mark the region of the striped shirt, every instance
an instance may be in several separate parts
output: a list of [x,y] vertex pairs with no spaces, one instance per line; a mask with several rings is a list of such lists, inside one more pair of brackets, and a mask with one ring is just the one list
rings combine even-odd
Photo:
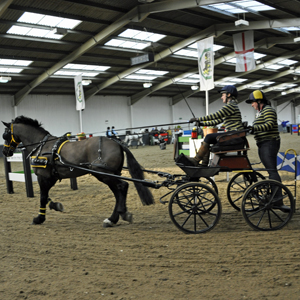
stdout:
[[253,123],[254,133],[254,137],[257,143],[258,142],[274,139],[280,139],[279,135],[277,119],[277,114],[274,108],[273,108],[269,105],[265,105],[260,112],[258,116],[254,122]]
[[205,126],[214,126],[218,124],[224,124],[226,131],[239,130],[243,130],[244,128],[242,124],[242,119],[240,111],[238,107],[237,102],[236,100],[229,100],[228,103],[215,113],[205,116],[199,118],[200,123],[201,122],[205,121]]

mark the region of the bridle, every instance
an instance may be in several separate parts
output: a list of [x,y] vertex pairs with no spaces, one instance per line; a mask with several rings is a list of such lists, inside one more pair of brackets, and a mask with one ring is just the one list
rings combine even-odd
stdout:
[[10,140],[10,143],[8,144],[4,143],[4,147],[7,147],[9,152],[13,152],[20,143],[21,142],[17,142],[13,135],[13,123],[11,123],[11,127],[10,129],[6,128],[5,127],[5,131],[3,135],[3,140],[4,138],[5,142]]

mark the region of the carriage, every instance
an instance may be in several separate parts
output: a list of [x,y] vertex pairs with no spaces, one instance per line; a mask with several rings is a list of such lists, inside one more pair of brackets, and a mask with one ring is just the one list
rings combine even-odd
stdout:
[[[146,205],[153,204],[152,194],[148,191],[149,187],[154,189],[167,188],[168,192],[160,198],[160,202],[168,205],[170,217],[175,226],[183,232],[196,234],[208,232],[217,225],[221,217],[222,209],[217,186],[212,177],[217,175],[221,172],[237,172],[230,181],[227,188],[227,196],[230,203],[236,210],[241,210],[243,216],[247,223],[255,230],[269,231],[283,228],[291,219],[295,211],[296,181],[294,187],[294,197],[290,191],[289,186],[273,180],[267,180],[260,172],[266,169],[254,169],[248,158],[247,153],[249,146],[246,136],[247,130],[239,131],[220,136],[218,142],[211,150],[215,156],[208,167],[198,167],[186,165],[183,155],[176,158],[176,165],[183,170],[185,174],[171,174],[164,172],[142,169],[129,150],[123,143],[104,137],[96,137],[73,143],[69,143],[66,137],[52,137],[37,121],[21,116],[9,123],[2,122],[6,127],[3,137],[5,141],[3,154],[10,157],[21,141],[29,152],[40,187],[40,208],[39,215],[33,219],[33,224],[41,224],[45,221],[47,205],[54,210],[62,211],[62,203],[54,203],[49,200],[49,191],[56,181],[65,178],[73,178],[90,173],[100,181],[108,185],[116,199],[116,204],[112,215],[103,222],[104,227],[114,226],[121,216],[125,221],[132,222],[132,215],[127,211],[126,204],[128,181],[134,182],[142,202]],[[163,179],[160,181],[152,181],[144,179],[143,173],[152,173]],[[122,169],[128,169],[132,177],[130,178],[121,176]],[[282,193],[280,200],[274,196],[279,189]],[[127,167],[124,167],[124,151],[127,156]],[[279,201],[283,202],[287,210],[278,205]],[[167,196],[171,196],[169,200],[165,200]]]

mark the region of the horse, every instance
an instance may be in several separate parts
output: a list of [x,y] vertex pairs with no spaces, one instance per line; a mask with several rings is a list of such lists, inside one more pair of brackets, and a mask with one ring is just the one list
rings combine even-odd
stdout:
[[139,133],[129,134],[127,134],[124,140],[124,144],[125,142],[129,148],[131,146],[133,141],[136,141],[137,143],[136,147],[137,149],[139,145],[145,146],[144,142],[143,141],[143,135],[144,131],[142,128]]
[[93,137],[80,141],[71,142],[66,135],[59,137],[53,136],[46,130],[42,126],[38,121],[24,116],[19,116],[9,123],[3,122],[5,129],[3,136],[4,144],[3,151],[3,155],[7,157],[12,156],[15,150],[20,143],[25,147],[31,158],[31,164],[37,177],[40,190],[40,205],[38,217],[33,218],[32,224],[41,224],[45,222],[46,218],[46,207],[48,206],[52,209],[62,212],[62,204],[58,202],[52,202],[49,196],[49,192],[58,180],[69,178],[75,178],[86,174],[90,174],[109,187],[115,198],[115,206],[111,216],[103,221],[103,227],[111,227],[118,223],[120,215],[123,220],[132,223],[132,214],[127,211],[126,200],[129,184],[120,175],[123,168],[125,153],[127,160],[127,167],[132,178],[127,179],[133,181],[143,205],[150,205],[154,203],[153,197],[147,186],[143,184],[144,177],[143,170],[129,149],[117,140],[110,139],[106,137]]

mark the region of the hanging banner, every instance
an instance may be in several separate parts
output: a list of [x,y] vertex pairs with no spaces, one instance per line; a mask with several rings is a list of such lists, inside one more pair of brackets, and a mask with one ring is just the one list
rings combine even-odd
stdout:
[[233,35],[234,51],[235,51],[236,59],[236,67],[235,71],[238,72],[246,72],[252,70],[256,68],[254,56],[254,40],[253,31],[248,31],[246,32],[238,33]]
[[214,88],[214,64],[213,37],[209,37],[200,41],[197,43],[198,53],[198,64],[200,80],[200,90],[202,91],[206,91],[210,90]]
[[76,110],[84,110],[85,108],[85,102],[83,89],[82,80],[82,75],[79,75],[74,78],[75,89],[76,103]]

